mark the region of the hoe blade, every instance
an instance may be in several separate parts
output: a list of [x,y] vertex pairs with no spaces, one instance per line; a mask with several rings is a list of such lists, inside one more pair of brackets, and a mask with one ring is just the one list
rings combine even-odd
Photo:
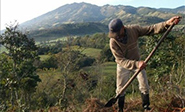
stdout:
[[116,103],[117,99],[118,98],[111,98],[105,105],[104,107],[110,107],[114,104]]

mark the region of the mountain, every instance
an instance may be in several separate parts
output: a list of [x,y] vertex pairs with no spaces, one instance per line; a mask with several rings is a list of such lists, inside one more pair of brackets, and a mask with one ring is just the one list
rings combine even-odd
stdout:
[[56,27],[62,24],[74,23],[91,22],[100,21],[107,17],[101,14],[101,7],[95,5],[89,4],[82,2],[84,3],[79,3],[67,4],[56,9],[38,17],[26,22],[22,24],[23,27],[27,27],[29,29],[46,29],[52,27]]
[[[107,26],[111,19],[115,18],[119,18],[122,19],[123,23],[126,24],[135,24],[146,25],[155,23],[163,21],[168,19],[178,14],[184,17],[185,17],[185,6],[183,6],[173,9],[162,8],[158,9],[147,7],[140,7],[136,8],[131,6],[117,5],[109,5],[99,6],[87,3],[81,2],[83,3],[77,3],[67,4],[60,7],[54,10],[40,16],[24,23],[20,25],[23,29],[29,30],[30,34],[31,37],[40,38],[42,38],[47,36],[60,37],[68,34],[63,33],[59,33],[62,32],[70,32],[71,35],[75,35],[77,34],[81,35],[86,34],[90,34],[97,31],[98,32],[106,32],[108,31]],[[90,29],[86,26],[91,26],[92,29]],[[184,22],[181,22],[182,25],[184,25]],[[101,27],[96,27],[99,25]],[[83,24],[86,23],[88,24]]]
[[162,8],[161,8],[158,10],[168,13],[174,13],[185,14],[185,6],[181,6],[174,9]]

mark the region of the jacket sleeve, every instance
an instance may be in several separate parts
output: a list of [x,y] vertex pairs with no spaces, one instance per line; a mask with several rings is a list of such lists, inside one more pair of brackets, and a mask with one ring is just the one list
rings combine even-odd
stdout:
[[150,26],[143,26],[145,27],[141,26],[137,26],[136,31],[137,29],[138,35],[138,36],[151,35],[165,32],[169,26],[165,23],[167,22],[160,22],[162,23],[158,23]]
[[123,50],[122,52],[120,48],[114,39],[112,37],[110,40],[110,47],[111,51],[115,58],[116,63],[125,68],[129,70],[136,69],[138,68],[138,61],[134,60],[130,60],[125,58],[125,54]]

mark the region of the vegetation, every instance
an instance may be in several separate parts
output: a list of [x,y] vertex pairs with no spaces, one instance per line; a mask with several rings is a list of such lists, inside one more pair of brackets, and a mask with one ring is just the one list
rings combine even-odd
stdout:
[[1,61],[0,68],[0,94],[1,94],[0,98],[1,110],[10,110],[8,109],[20,111],[24,110],[28,110],[30,109],[32,105],[31,98],[35,91],[37,86],[37,82],[41,81],[39,77],[36,73],[36,67],[35,65],[38,59],[37,50],[37,48],[33,39],[31,39],[27,38],[26,34],[24,34],[16,30],[17,26],[13,27],[9,26],[11,27],[7,28],[6,29],[5,33],[1,36],[0,44],[2,44],[8,51],[8,53],[3,53],[1,54],[0,63]]
[[63,24],[59,26],[53,28],[53,27],[45,29],[38,30],[34,30],[30,32],[30,37],[34,37],[36,40],[40,41],[42,40],[55,39],[62,36],[62,37],[67,36],[83,35],[86,34],[93,34],[99,32],[107,32],[108,30],[107,25],[101,23],[95,22],[88,22],[86,23],[79,23],[67,24]]
[[[87,112],[91,111],[94,112],[100,111],[111,112],[116,110],[116,105],[108,109],[102,107],[105,102],[115,95],[116,71],[116,64],[109,48],[109,39],[105,33],[96,33],[92,35],[88,35],[75,37],[70,37],[65,40],[60,40],[49,42],[42,42],[36,45],[34,40],[27,37],[28,36],[17,29],[17,26],[9,26],[1,36],[0,43],[9,52],[4,52],[0,54],[0,109],[3,111],[50,111],[61,111],[65,112],[69,111],[80,112],[82,111]],[[148,64],[147,71],[149,81],[151,89],[151,106],[154,112],[165,111],[169,112],[181,110],[185,107],[184,103],[185,99],[184,95],[185,73],[185,35],[182,31],[175,30],[167,37]],[[135,81],[128,87],[126,101],[125,110],[130,111],[142,111],[141,104],[140,95],[137,85],[137,80],[133,80]],[[156,35],[151,37],[141,37],[139,45],[142,56],[142,60],[149,54],[161,35]]]

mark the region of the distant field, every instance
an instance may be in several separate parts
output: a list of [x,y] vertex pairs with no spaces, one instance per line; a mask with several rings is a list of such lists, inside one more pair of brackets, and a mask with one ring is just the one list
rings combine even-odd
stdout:
[[101,49],[89,48],[88,48],[84,49],[85,50],[81,53],[88,55],[87,56],[95,57],[96,58],[100,56]]
[[[66,40],[70,37],[59,37],[61,38],[50,39],[46,40],[42,39],[44,40],[40,39],[42,40],[37,40],[36,43],[36,45],[38,45],[42,43],[43,41],[44,43],[45,41],[46,45],[54,45],[56,42],[61,41],[68,41]],[[74,38],[75,38],[75,36],[71,37]]]
[[[75,50],[81,51],[81,53],[86,55],[92,57],[96,58],[100,56],[101,49],[91,48],[87,48],[76,46],[72,46],[72,49]],[[64,49],[65,51],[65,48]]]
[[41,61],[42,61],[50,57],[49,55],[39,55]]
[[[87,48],[76,46],[72,46],[73,51],[74,50],[78,50],[82,52],[82,54],[84,54],[91,57],[96,58],[98,58],[100,55],[101,49],[91,48]],[[39,55],[41,61],[42,61],[50,57],[49,55]],[[64,49],[65,51],[65,48]]]
[[105,75],[105,76],[114,75],[116,74],[116,63],[114,62],[106,62],[104,63],[99,65],[91,66],[83,68],[83,70],[88,72],[89,71],[98,71]]

